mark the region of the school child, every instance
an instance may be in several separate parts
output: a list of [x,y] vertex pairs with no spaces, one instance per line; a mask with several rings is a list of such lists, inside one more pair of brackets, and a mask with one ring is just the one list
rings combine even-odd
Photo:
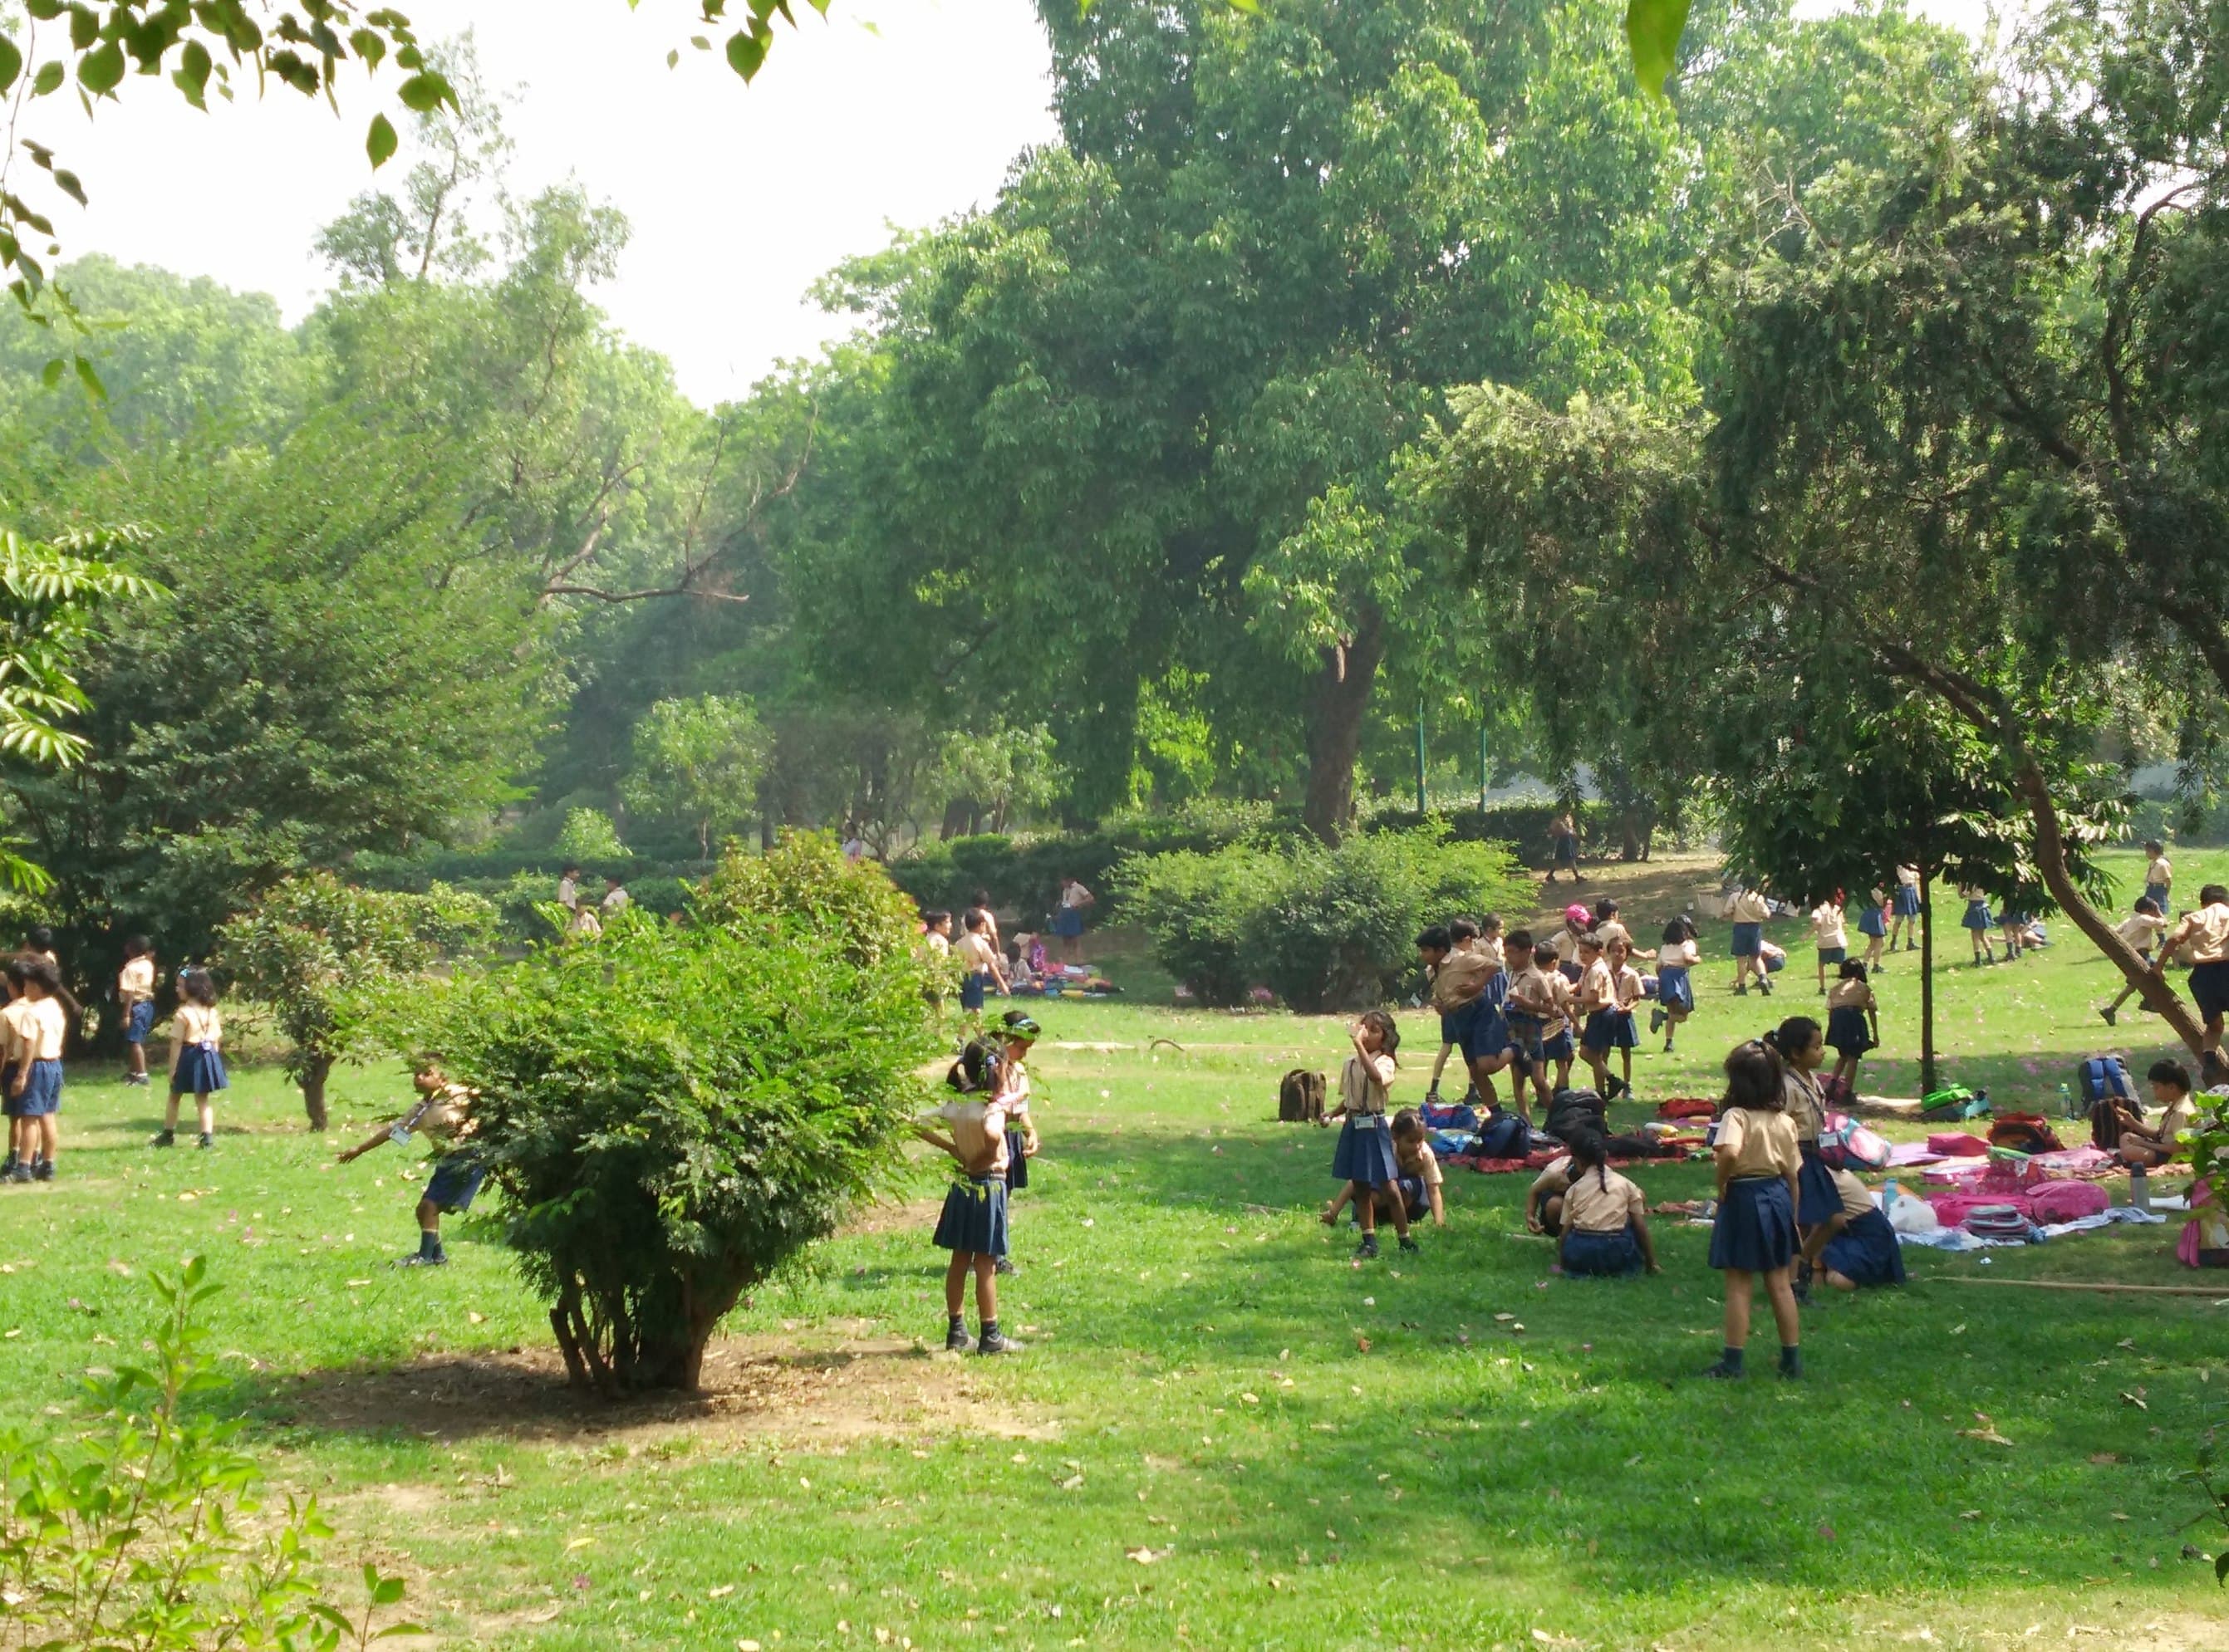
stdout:
[[1842,964],[1838,982],[1830,992],[1826,1042],[1835,1050],[1837,1059],[1834,1076],[1855,1092],[1855,1076],[1860,1061],[1867,1051],[1879,1045],[1877,999],[1869,984],[1866,964],[1853,959]]
[[1861,1288],[1903,1284],[1906,1277],[1898,1236],[1885,1213],[1877,1207],[1863,1182],[1846,1170],[1831,1172],[1841,1204],[1840,1213],[1817,1232],[1806,1251],[1804,1267],[1819,1271],[1830,1288],[1847,1292]]
[[2021,953],[2030,920],[2026,914],[2016,908],[2008,906],[2000,917],[2000,938],[2005,961],[2016,961]]
[[54,937],[52,929],[46,925],[35,925],[29,932],[25,951],[34,956],[42,958],[59,971],[59,959],[54,947]]
[[0,1181],[14,1181],[18,1167],[29,1165],[37,1150],[38,1130],[35,1121],[23,1117],[15,1088],[15,1078],[27,1045],[30,1011],[19,976],[10,968],[0,967],[0,990],[4,990],[5,1002],[0,1005],[0,1111],[5,1111],[9,1142],[4,1162],[0,1162]]
[[1629,1051],[1633,1034],[1629,1017],[1619,1008],[1616,975],[1597,937],[1590,932],[1580,940],[1581,979],[1576,989],[1575,1004],[1583,1030],[1579,1053],[1592,1073],[1596,1091],[1607,1099],[1615,1099],[1626,1087],[1609,1075],[1608,1053],[1614,1047]]
[[[1008,1238],[1007,1183],[1009,1147],[1007,1100],[1000,1087],[999,1055],[973,1042],[947,1075],[947,1083],[960,1092],[915,1124],[915,1135],[948,1153],[957,1170],[946,1194],[932,1242],[952,1253],[946,1277],[947,1350],[961,1354],[970,1348],[963,1313],[967,1280],[973,1274],[980,1334],[973,1345],[979,1354],[991,1356],[1018,1348],[1002,1335],[998,1323],[996,1290],[997,1263],[1006,1255]],[[944,1123],[946,1132],[929,1129],[931,1121]]]
[[2163,917],[2169,913],[2173,878],[2173,868],[2166,855],[2163,844],[2156,840],[2148,840],[2143,846],[2148,861],[2145,876],[2144,897],[2151,900],[2156,911]]
[[2123,1162],[2133,1167],[2148,1168],[2166,1164],[2181,1150],[2178,1137],[2191,1127],[2195,1118],[2192,1082],[2188,1071],[2175,1060],[2163,1060],[2154,1064],[2146,1075],[2155,1100],[2165,1110],[2157,1126],[2145,1124],[2141,1113],[2123,1113],[2117,1150]]
[[595,906],[583,900],[573,910],[569,933],[577,940],[592,940],[600,938],[602,933],[602,925]]
[[1645,1271],[1651,1275],[1661,1273],[1647,1222],[1644,1201],[1638,1185],[1608,1168],[1608,1148],[1601,1135],[1582,1131],[1570,1144],[1568,1179],[1558,1213],[1558,1260],[1565,1275],[1625,1277]]
[[1582,968],[1578,959],[1578,939],[1591,930],[1592,914],[1584,906],[1575,903],[1564,908],[1563,925],[1551,938],[1557,951],[1560,972],[1575,986],[1578,982]]
[[[1820,1140],[1824,1126],[1825,1105],[1815,1076],[1825,1062],[1825,1048],[1819,1023],[1808,1016],[1789,1017],[1763,1041],[1781,1058],[1787,1115],[1795,1132],[1801,1162],[1796,1181],[1796,1225],[1801,1237],[1831,1220],[1840,1208],[1828,1169],[1821,1156]],[[1803,1299],[1808,1281],[1808,1271],[1799,1270],[1795,1290],[1799,1301]]]
[[1786,1113],[1787,1089],[1778,1053],[1761,1041],[1737,1047],[1724,1063],[1727,1084],[1713,1149],[1718,1201],[1710,1246],[1709,1265],[1725,1272],[1725,1346],[1720,1360],[1703,1373],[1719,1380],[1743,1379],[1753,1293],[1758,1277],[1763,1281],[1781,1340],[1780,1375],[1789,1380],[1802,1377],[1799,1313],[1789,1277],[1796,1251],[1796,1187],[1802,1160],[1793,1124]]
[[984,1009],[988,991],[994,984],[1003,996],[1011,990],[995,942],[995,932],[985,910],[979,907],[969,910],[964,919],[966,930],[954,949],[960,959],[963,970],[960,1004],[964,1013],[978,1015]]
[[[2117,927],[2117,932],[2146,964],[2151,963],[2157,943],[2168,926],[2162,907],[2149,895],[2137,898],[2131,914]],[[2098,1013],[2109,1026],[2117,1024],[2117,1015],[2122,1005],[2137,991],[2134,984],[2127,984],[2110,1003],[2101,1007]]]
[[[1396,1078],[1399,1032],[1391,1016],[1383,1010],[1368,1011],[1349,1029],[1353,1052],[1341,1071],[1339,1103],[1332,1115],[1344,1119],[1331,1173],[1341,1182],[1352,1182],[1363,1236],[1357,1256],[1370,1259],[1378,1257],[1374,1189],[1395,1183],[1400,1176],[1387,1115],[1388,1088]],[[1413,1252],[1420,1248],[1410,1235],[1405,1206],[1396,1200],[1393,1215],[1401,1250]]]
[[1631,961],[1633,950],[1628,940],[1620,939],[1606,944],[1605,959],[1612,976],[1616,1015],[1609,1025],[1613,1047],[1618,1051],[1622,1074],[1614,1096],[1631,1097],[1632,1053],[1637,1043],[1636,1009],[1645,993],[1642,977]]
[[1867,938],[1867,946],[1864,962],[1870,976],[1880,972],[1888,928],[1887,909],[1882,893],[1877,888],[1871,891],[1857,918],[1858,932]]
[[1754,973],[1761,993],[1770,996],[1773,986],[1762,961],[1763,926],[1771,912],[1770,902],[1758,890],[1744,887],[1737,891],[1728,907],[1731,925],[1729,951],[1735,962],[1733,990],[1737,996],[1746,996],[1748,977]]
[[128,1069],[124,1081],[129,1085],[145,1085],[150,1083],[145,1045],[151,1030],[155,1009],[156,962],[151,943],[144,936],[133,936],[124,942],[124,961],[118,977],[117,997],[127,1045]]
[[1975,968],[1997,961],[1989,944],[1988,932],[1995,924],[1985,892],[1976,887],[1961,885],[1957,893],[1966,905],[1960,925],[1969,932],[1973,949],[1972,963]]
[[2151,966],[2154,976],[2162,975],[2167,961],[2181,954],[2190,964],[2189,993],[2204,1024],[2200,1049],[2202,1077],[2210,1085],[2229,1079],[2229,1065],[2223,1062],[2219,1052],[2229,1013],[2229,887],[2210,882],[2199,890],[2200,906],[2187,912],[2161,942],[2161,952]]
[[1560,981],[1552,945],[1536,945],[1529,929],[1510,932],[1504,948],[1510,970],[1504,1010],[1513,1073],[1513,1101],[1528,1124],[1532,1117],[1527,1094],[1527,1080],[1545,1107],[1548,1093],[1545,1078],[1546,1029],[1551,1020],[1561,1023],[1548,980]]
[[[1393,1116],[1391,1127],[1398,1175],[1393,1185],[1374,1189],[1378,1220],[1391,1220],[1396,1200],[1403,1205],[1411,1226],[1429,1214],[1435,1226],[1445,1226],[1443,1175],[1419,1115],[1414,1109],[1403,1109]],[[1320,1219],[1327,1226],[1335,1226],[1341,1211],[1357,1198],[1357,1188],[1350,1181]]]
[[[1022,1010],[1009,1010],[1004,1015],[999,1034],[1003,1047],[998,1092],[1005,1111],[1008,1154],[1006,1176],[1009,1194],[1029,1185],[1029,1161],[1038,1154],[1039,1143],[1031,1109],[1031,1084],[1025,1062],[1042,1031],[1037,1022]],[[994,1271],[1003,1275],[1018,1271],[1009,1255],[999,1256]]]
[[65,1078],[61,1058],[69,1021],[79,1008],[62,985],[53,960],[42,952],[21,954],[6,966],[21,995],[12,1011],[17,1038],[8,1088],[15,1124],[16,1161],[9,1178],[16,1182],[54,1181],[58,1151],[58,1117]]
[[337,1152],[337,1162],[348,1164],[384,1143],[407,1145],[413,1133],[421,1131],[438,1149],[434,1169],[414,1211],[420,1234],[420,1251],[391,1265],[399,1267],[441,1266],[448,1263],[440,1233],[442,1214],[466,1213],[487,1177],[487,1165],[475,1141],[479,1124],[472,1113],[479,1097],[475,1091],[450,1080],[430,1058],[416,1063],[411,1082],[420,1098],[406,1111],[355,1147]]
[[1809,915],[1814,932],[1816,957],[1818,996],[1827,995],[1827,971],[1829,966],[1839,966],[1847,957],[1845,896],[1839,889],[1814,907]]
[[1497,970],[1506,970],[1504,922],[1498,913],[1490,912],[1479,918],[1459,917],[1450,920],[1448,928],[1457,946],[1468,946],[1489,957]]
[[1665,925],[1658,956],[1658,1000],[1651,1013],[1650,1030],[1665,1033],[1664,1053],[1673,1053],[1675,1032],[1694,1012],[1695,1003],[1691,972],[1702,962],[1693,924],[1683,916]]
[[1545,883],[1553,885],[1558,870],[1569,870],[1573,885],[1585,882],[1579,871],[1578,841],[1575,822],[1571,810],[1564,810],[1551,821],[1549,829],[1551,864]]
[[963,932],[968,926],[967,918],[971,915],[980,914],[986,941],[995,950],[1003,950],[998,922],[991,904],[991,897],[987,890],[979,888],[972,896],[967,913],[962,918]]
[[1888,940],[1888,949],[1894,951],[1900,936],[1905,951],[1918,951],[1918,934],[1922,913],[1921,878],[1917,868],[1899,865],[1896,869],[1896,883],[1893,893],[1892,917]]
[[[1548,1092],[1567,1089],[1577,1053],[1576,1027],[1576,985],[1554,964],[1553,947],[1546,947],[1550,957],[1541,961],[1548,1007],[1543,1016],[1542,1043],[1544,1064],[1552,1064],[1555,1073]],[[1542,1098],[1545,1110],[1548,1098],[1545,1093]]]
[[1528,1190],[1525,1213],[1526,1227],[1529,1233],[1556,1238],[1561,1235],[1565,1199],[1575,1169],[1568,1150],[1544,1168]]
[[562,866],[556,890],[556,901],[570,912],[577,910],[581,904],[580,887],[581,869],[576,863],[568,862]]
[[[1436,1104],[1440,1098],[1440,1079],[1449,1055],[1460,1051],[1467,1075],[1474,1056],[1473,1038],[1484,1006],[1481,1001],[1488,976],[1500,971],[1491,957],[1473,945],[1458,945],[1453,925],[1428,927],[1417,935],[1415,946],[1426,971],[1430,1001],[1440,1017],[1441,1045],[1433,1066],[1426,1099]],[[1457,919],[1474,932],[1469,939],[1475,940],[1475,926]]]
[[211,1095],[229,1086],[222,1052],[222,1028],[215,984],[208,970],[196,966],[181,970],[178,979],[180,1002],[172,1019],[172,1048],[164,1127],[151,1143],[157,1148],[174,1147],[182,1096],[189,1093],[195,1096],[201,1149],[213,1149],[214,1113]]
[[1602,944],[1606,955],[1620,939],[1631,944],[1630,932],[1618,919],[1619,905],[1615,900],[1605,897],[1596,902],[1593,910],[1590,929]]

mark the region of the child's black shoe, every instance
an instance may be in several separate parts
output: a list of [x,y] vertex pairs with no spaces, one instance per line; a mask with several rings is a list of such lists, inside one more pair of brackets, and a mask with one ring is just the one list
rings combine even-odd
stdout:
[[1745,1380],[1745,1370],[1741,1367],[1730,1364],[1723,1360],[1705,1369],[1700,1374],[1705,1379],[1723,1380]]
[[213,1133],[209,1132],[201,1132],[198,1138],[198,1148],[206,1150],[213,1149],[214,1143]]
[[55,1166],[50,1160],[41,1160],[33,1166],[29,1174],[30,1179],[42,1182],[52,1182],[55,1178]]
[[151,1145],[155,1148],[161,1149],[173,1148],[176,1144],[176,1135],[174,1130],[165,1129],[157,1133],[151,1141]]
[[1421,1246],[1418,1241],[1412,1237],[1404,1237],[1398,1239],[1398,1249],[1404,1252],[1420,1252]]
[[979,1340],[976,1348],[978,1355],[993,1355],[1019,1351],[1021,1346],[1005,1336],[994,1327],[986,1329]]
[[393,1265],[398,1267],[433,1267],[447,1265],[449,1259],[445,1253],[427,1253],[422,1252],[398,1259]]
[[1001,1257],[997,1259],[994,1267],[994,1272],[999,1276],[1011,1276],[1018,1273],[1018,1270],[1015,1264],[1008,1258]]
[[948,1328],[946,1343],[947,1352],[963,1353],[968,1351],[972,1341],[963,1325],[956,1322]]
[[1355,1252],[1355,1256],[1361,1259],[1376,1259],[1379,1254],[1378,1241],[1373,1234],[1364,1238]]

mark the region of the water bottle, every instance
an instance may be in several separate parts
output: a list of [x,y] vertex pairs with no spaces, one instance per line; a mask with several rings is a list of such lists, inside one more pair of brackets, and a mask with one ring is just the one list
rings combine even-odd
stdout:
[[2062,1080],[2059,1085],[2059,1094],[2062,1117],[2071,1119],[2077,1116],[2072,1092],[2069,1085]]
[[1900,1190],[1896,1181],[1891,1178],[1884,1185],[1881,1207],[1885,1213],[1890,1212],[1898,1197]]
[[2129,1189],[2131,1207],[2136,1210],[2149,1213],[2151,1206],[2148,1171],[2142,1165],[2131,1166]]

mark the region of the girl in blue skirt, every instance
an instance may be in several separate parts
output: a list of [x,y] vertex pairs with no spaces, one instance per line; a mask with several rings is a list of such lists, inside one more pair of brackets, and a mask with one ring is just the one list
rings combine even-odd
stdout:
[[1782,1342],[1780,1372],[1784,1378],[1801,1378],[1799,1312],[1789,1277],[1798,1248],[1795,1220],[1796,1179],[1802,1162],[1793,1124],[1788,1117],[1785,1075],[1778,1053],[1760,1040],[1738,1047],[1725,1060],[1726,1084],[1713,1149],[1719,1201],[1709,1251],[1709,1265],[1725,1272],[1725,1345],[1721,1359],[1703,1374],[1723,1380],[1742,1379],[1755,1281],[1763,1277]]
[[1570,1143],[1569,1179],[1562,1201],[1558,1260],[1565,1275],[1618,1276],[1661,1272],[1646,1220],[1645,1204],[1640,1188],[1628,1179],[1608,1169],[1608,1147],[1598,1132],[1580,1132]]
[[1693,923],[1683,916],[1666,924],[1659,952],[1657,1005],[1651,1013],[1651,1032],[1664,1031],[1664,1053],[1673,1053],[1675,1032],[1695,1010],[1692,971],[1701,961]]
[[[996,1081],[995,1062],[987,1079],[980,1070],[961,1076],[967,1062],[955,1065],[951,1079],[963,1093],[947,1101],[915,1127],[915,1135],[953,1156],[957,1170],[947,1192],[932,1242],[952,1253],[947,1273],[947,1352],[963,1353],[970,1347],[963,1313],[967,1280],[973,1275],[980,1334],[973,1346],[985,1355],[1008,1352],[1015,1346],[1002,1335],[997,1318],[996,1268],[1007,1249],[1007,1117],[1003,1099],[994,1089],[967,1089],[963,1085]],[[945,1132],[928,1128],[931,1119],[947,1125]]]
[[8,1070],[8,1107],[15,1149],[9,1180],[18,1182],[54,1180],[58,1153],[58,1120],[64,1080],[61,1058],[69,1021],[79,1007],[61,984],[56,967],[48,956],[27,951],[10,960],[6,970],[17,997],[7,1008],[13,1035],[10,1041],[12,1061]]
[[[1006,1113],[1007,1171],[1005,1176],[1009,1194],[1029,1186],[1029,1164],[1040,1149],[1031,1107],[1031,1082],[1025,1062],[1034,1043],[1042,1034],[1040,1025],[1024,1011],[1010,1010],[1004,1014],[999,1033],[1004,1049],[999,1069],[999,1092]],[[994,1271],[1004,1276],[1018,1271],[1010,1256],[1001,1255]]]
[[1842,1210],[1821,1233],[1815,1247],[1806,1246],[1809,1258],[1822,1270],[1826,1284],[1836,1290],[1849,1292],[1863,1287],[1900,1285],[1906,1279],[1899,1239],[1884,1212],[1875,1207],[1869,1191],[1854,1175],[1837,1169],[1834,1175]]
[[1877,999],[1868,983],[1866,965],[1853,959],[1841,965],[1839,980],[1829,994],[1826,1041],[1836,1053],[1835,1077],[1855,1092],[1855,1075],[1862,1055],[1879,1044]]
[[[1397,1075],[1397,1027],[1387,1011],[1365,1012],[1349,1031],[1353,1051],[1341,1071],[1339,1103],[1332,1115],[1345,1117],[1333,1157],[1333,1175],[1349,1184],[1363,1233],[1357,1257],[1374,1259],[1378,1255],[1375,1189],[1395,1185],[1401,1176],[1388,1118],[1388,1089]],[[1401,1250],[1413,1252],[1420,1248],[1410,1235],[1406,1207],[1397,1196],[1392,1211]]]
[[1975,967],[1995,963],[1995,956],[1989,944],[1988,932],[1995,923],[1985,893],[1978,888],[1961,887],[1959,893],[1967,904],[1960,924],[1970,933],[1973,952],[1972,962]]
[[1888,939],[1888,950],[1896,951],[1900,937],[1905,951],[1918,950],[1918,934],[1923,911],[1921,874],[1917,868],[1900,866],[1896,868],[1896,886],[1893,891],[1892,920]]
[[179,1003],[172,1021],[172,1057],[164,1127],[152,1143],[158,1149],[174,1146],[182,1097],[189,1093],[195,1097],[201,1149],[213,1148],[214,1109],[211,1096],[229,1087],[222,1053],[222,1026],[215,981],[206,968],[190,967],[178,973]]
[[[1796,1186],[1796,1220],[1800,1237],[1806,1237],[1840,1213],[1840,1206],[1829,1169],[1821,1156],[1820,1140],[1824,1127],[1825,1105],[1815,1077],[1826,1060],[1821,1024],[1808,1016],[1792,1016],[1784,1021],[1765,1041],[1782,1060],[1786,1114],[1795,1133],[1801,1161]],[[1799,1268],[1794,1289],[1800,1303],[1808,1286],[1808,1265]]]
[[1872,891],[1860,911],[1856,920],[1859,932],[1866,938],[1867,944],[1864,962],[1869,972],[1879,972],[1885,947],[1888,925],[1885,906],[1880,891]]

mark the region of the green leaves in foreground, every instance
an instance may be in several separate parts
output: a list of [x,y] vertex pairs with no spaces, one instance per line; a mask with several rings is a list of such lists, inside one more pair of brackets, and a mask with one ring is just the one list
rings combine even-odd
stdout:
[[1661,99],[1666,96],[1666,86],[1675,67],[1678,49],[1690,9],[1690,0],[1629,0],[1625,27],[1635,74],[1645,93]]

